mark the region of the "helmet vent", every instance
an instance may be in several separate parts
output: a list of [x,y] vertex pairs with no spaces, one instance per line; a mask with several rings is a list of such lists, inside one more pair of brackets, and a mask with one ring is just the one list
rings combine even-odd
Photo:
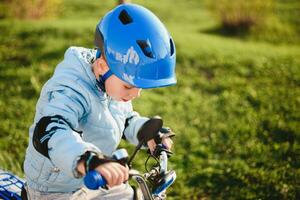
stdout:
[[137,43],[140,47],[143,52],[147,57],[154,58],[154,56],[150,45],[148,41],[144,40],[137,40]]
[[122,24],[126,25],[132,23],[133,21],[131,17],[127,12],[126,10],[122,10],[119,15],[119,18],[122,23]]
[[174,53],[174,44],[172,39],[170,37],[170,55],[171,57]]

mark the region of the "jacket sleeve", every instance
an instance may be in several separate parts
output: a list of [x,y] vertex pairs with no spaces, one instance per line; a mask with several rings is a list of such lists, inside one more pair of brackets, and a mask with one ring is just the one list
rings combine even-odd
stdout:
[[59,115],[63,117],[68,123],[51,122],[47,127],[46,131],[54,131],[48,141],[48,153],[50,158],[54,165],[58,167],[63,171],[70,176],[78,177],[76,169],[78,159],[82,155],[87,151],[95,152],[101,154],[100,150],[92,144],[83,141],[79,133],[75,131],[79,127],[79,122],[89,111],[89,99],[85,98],[82,92],[79,92],[70,87],[61,86],[47,92],[48,101],[41,110],[41,116],[52,116]]
[[124,132],[123,133],[126,139],[127,140],[131,143],[135,145],[137,145],[139,141],[138,140],[137,136],[138,132],[144,123],[149,120],[149,118],[140,116],[138,112],[133,111],[132,106],[130,103],[129,111],[127,114],[125,126]]

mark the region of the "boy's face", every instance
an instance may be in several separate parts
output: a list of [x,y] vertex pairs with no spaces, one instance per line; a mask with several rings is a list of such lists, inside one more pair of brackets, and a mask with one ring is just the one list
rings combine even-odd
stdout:
[[[106,93],[115,100],[117,101],[121,101],[126,102],[140,96],[141,91],[142,89],[137,88],[125,82],[118,78],[114,75],[112,75],[105,81],[105,85]],[[98,77],[101,75],[105,74],[109,69],[109,68],[103,56],[99,57],[101,58],[96,59],[92,66],[95,76]]]
[[118,78],[114,75],[113,75],[109,77],[105,82],[106,93],[115,100],[117,101],[121,101],[126,102],[132,100],[137,97],[139,97],[142,89],[134,87],[135,86],[130,85],[127,83]]

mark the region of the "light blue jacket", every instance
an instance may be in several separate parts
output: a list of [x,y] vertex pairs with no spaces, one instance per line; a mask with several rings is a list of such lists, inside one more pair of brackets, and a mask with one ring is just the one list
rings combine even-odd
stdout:
[[[70,47],[66,52],[63,60],[57,67],[52,78],[47,81],[43,88],[39,99],[36,106],[36,111],[34,122],[29,130],[29,143],[26,153],[24,164],[24,169],[28,186],[36,190],[47,192],[71,192],[76,190],[82,186],[82,178],[77,178],[75,167],[80,156],[87,151],[91,151],[104,154],[110,156],[117,148],[122,138],[123,130],[128,141],[134,144],[138,143],[136,135],[142,124],[149,119],[139,116],[132,108],[131,102],[118,102],[113,100],[100,90],[97,86],[95,77],[92,71],[91,65],[96,54],[95,50],[78,47]],[[50,159],[37,152],[33,146],[32,141],[33,132],[36,124],[43,116],[52,116],[55,115],[61,115],[70,123],[73,129],[83,131],[82,137],[68,126],[63,123],[52,123],[46,128],[49,130],[54,126],[59,126],[63,129],[58,129],[48,142],[49,153]],[[124,131],[126,119],[131,117],[129,125]]]

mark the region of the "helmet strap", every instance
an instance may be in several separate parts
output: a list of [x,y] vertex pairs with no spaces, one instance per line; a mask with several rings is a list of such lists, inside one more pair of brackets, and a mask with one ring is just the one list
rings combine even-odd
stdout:
[[[105,81],[112,75],[113,75],[112,71],[109,69],[105,74],[101,75],[100,74],[98,81],[96,78],[97,86],[104,92],[106,92],[105,85]],[[100,58],[101,57],[101,53],[100,49],[97,49],[96,55],[96,59]]]
[[113,75],[112,71],[109,69],[104,75],[100,75],[99,78],[100,80],[101,78],[104,83],[111,75]]
[[98,81],[96,78],[97,86],[104,92],[106,92],[105,85],[105,81],[112,75],[113,75],[112,71],[110,70],[108,70],[104,75],[100,75]]
[[101,56],[101,52],[99,48],[98,47],[96,54],[96,59],[100,58]]

